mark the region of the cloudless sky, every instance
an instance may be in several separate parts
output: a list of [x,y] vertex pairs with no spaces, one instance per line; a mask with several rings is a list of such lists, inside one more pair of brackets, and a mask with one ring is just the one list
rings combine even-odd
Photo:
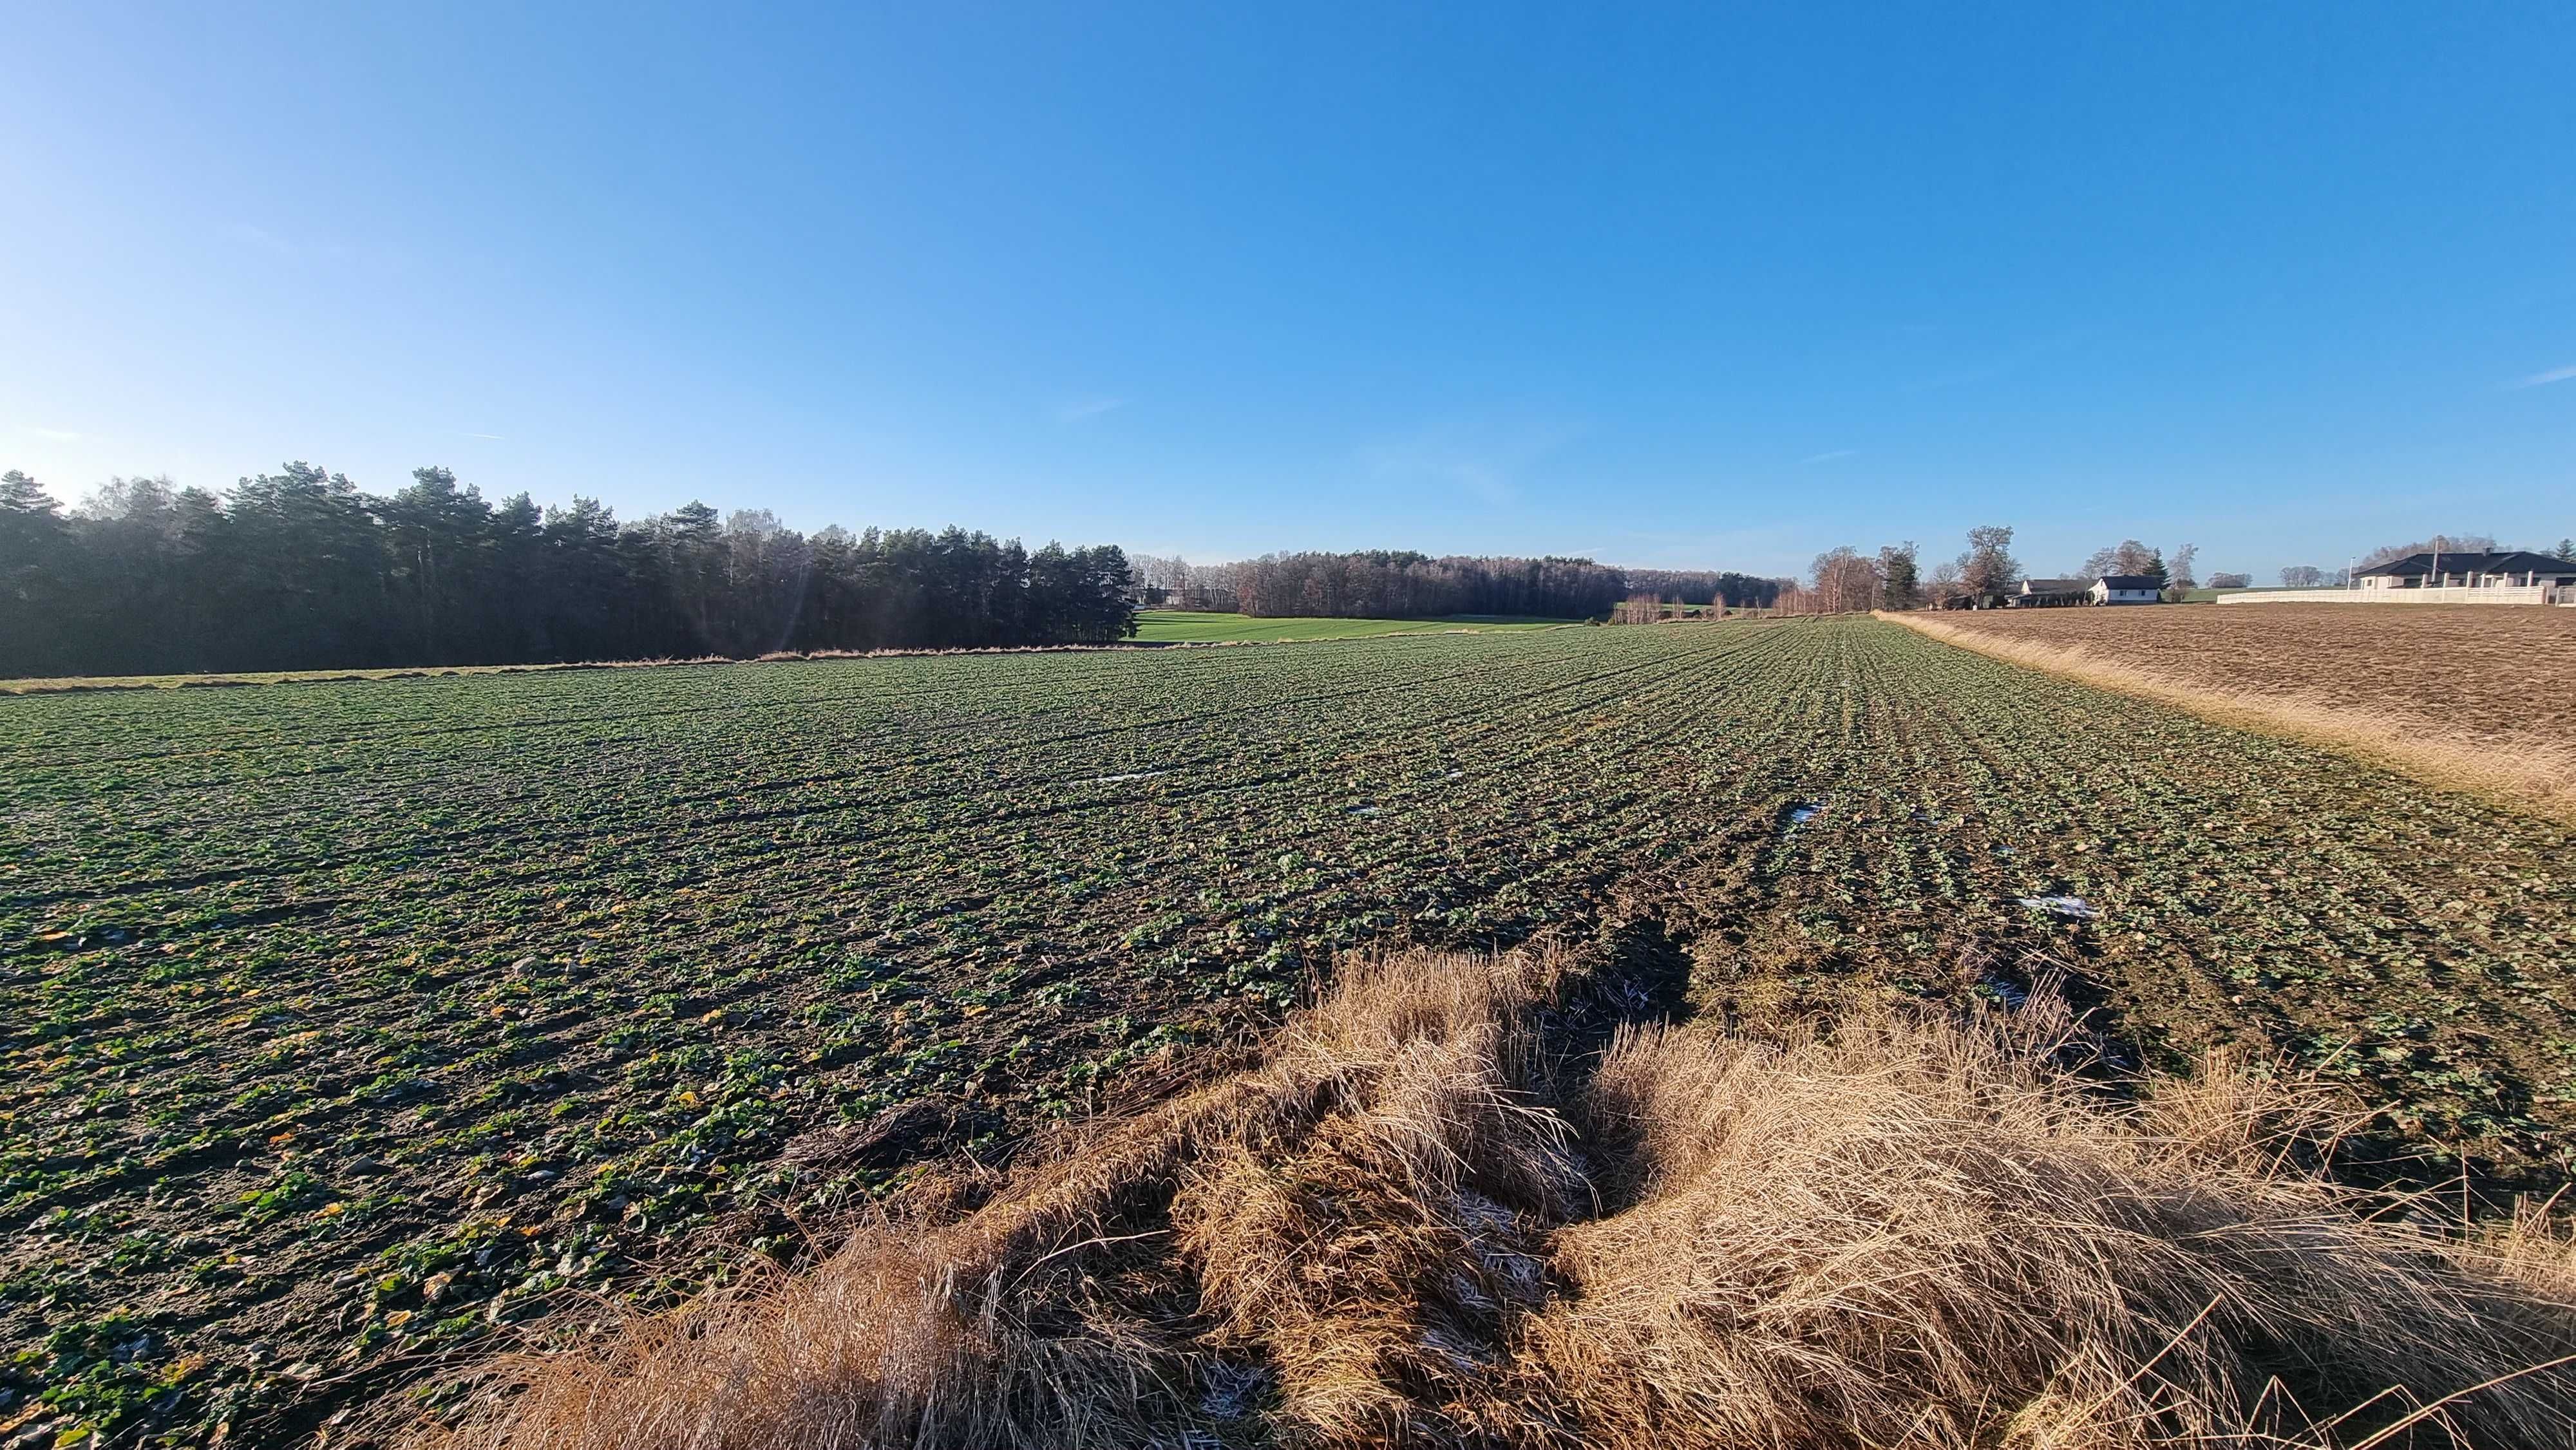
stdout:
[[2295,4],[1720,6],[912,4],[903,6],[0,4],[0,457],[73,500],[114,473],[213,486],[304,458],[386,493],[437,462],[491,495],[597,496],[631,518],[689,501],[773,509],[791,526],[948,524],[1214,558],[1301,547],[1584,553],[1610,562],[1794,571],[1820,549],[1912,538],[1947,556],[1973,523],[2014,524],[2025,564],[2053,572],[2122,537],[2201,545],[2201,572],[2319,563],[2444,529],[2539,545],[2576,531],[2576,5]]

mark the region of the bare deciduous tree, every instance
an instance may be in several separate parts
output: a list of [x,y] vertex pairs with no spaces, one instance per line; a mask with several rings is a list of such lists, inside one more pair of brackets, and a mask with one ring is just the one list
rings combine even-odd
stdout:
[[1865,610],[1875,605],[1881,580],[1874,563],[1849,546],[1840,546],[1816,557],[1811,567],[1811,587],[1818,613],[1839,613]]
[[2498,549],[2497,541],[2492,535],[2463,533],[2457,534],[2444,533],[2421,541],[2384,546],[2362,556],[2359,567],[2367,568],[2418,553],[2491,552]]
[[1999,595],[2009,592],[2022,576],[2020,563],[2009,552],[2015,530],[2007,526],[1980,526],[1969,531],[1969,547],[1957,560],[1959,579],[1966,592],[1981,595]]
[[2075,577],[2086,582],[2113,575],[2135,576],[2161,572],[2160,556],[2155,550],[2135,539],[2126,539],[2116,545],[2095,551],[2076,573]]

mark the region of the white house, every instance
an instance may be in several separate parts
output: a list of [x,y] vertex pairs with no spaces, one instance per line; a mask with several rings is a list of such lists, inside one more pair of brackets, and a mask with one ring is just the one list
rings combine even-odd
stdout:
[[2149,576],[2133,575],[2107,575],[2095,580],[2088,591],[2092,603],[2099,605],[2150,604],[2160,602],[2161,594],[2157,580]]

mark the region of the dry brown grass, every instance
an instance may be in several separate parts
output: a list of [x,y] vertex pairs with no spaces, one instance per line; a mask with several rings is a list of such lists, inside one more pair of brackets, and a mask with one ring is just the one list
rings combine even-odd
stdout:
[[2238,608],[2066,609],[1879,616],[1931,636],[2005,661],[2179,707],[2209,721],[2347,752],[2440,787],[2469,791],[2510,807],[2576,822],[2576,732],[2562,703],[2576,687],[2576,610],[2283,605]]
[[2055,997],[1966,1021],[1881,1012],[1757,1033],[1703,1025],[1629,1027],[1597,1058],[1585,1052],[1618,994],[1604,954],[1536,950],[1495,958],[1410,954],[1357,965],[1327,1002],[1291,1021],[1256,1068],[1091,1130],[1012,1175],[945,1179],[820,1266],[634,1324],[608,1347],[497,1365],[462,1427],[421,1437],[451,1447],[1135,1446],[1162,1443],[1576,1447],[1982,1447],[2369,1446],[2420,1405],[2396,1443],[2561,1447],[2576,1437],[2576,1372],[2549,1362],[2576,1349],[2576,1279],[2565,1243],[2538,1226],[2474,1243],[2379,1215],[2304,1166],[2329,1122],[2316,1097],[2226,1060],[2128,1095],[2109,1094],[2069,1070],[2082,1038]]

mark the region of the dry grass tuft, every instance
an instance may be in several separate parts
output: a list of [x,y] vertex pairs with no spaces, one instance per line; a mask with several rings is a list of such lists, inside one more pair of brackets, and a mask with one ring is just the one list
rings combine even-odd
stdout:
[[[1909,611],[1877,616],[1929,636],[2003,661],[2177,707],[2213,723],[2342,751],[2443,788],[2467,791],[2516,809],[2576,823],[2576,749],[2554,741],[2486,737],[2461,732],[2450,722],[2392,709],[2385,690],[2359,706],[2297,691],[2230,688],[2124,662],[2079,645],[2040,642]],[[2372,606],[2321,606],[2367,612]]]
[[2065,1065],[2082,1040],[2056,996],[1964,1021],[1883,1012],[1753,1037],[1705,1024],[1628,1027],[1593,1057],[1619,986],[1606,953],[1532,950],[1495,958],[1410,954],[1356,964],[1328,1000],[1290,1022],[1255,1068],[1087,1132],[1010,1175],[928,1190],[820,1266],[632,1325],[609,1349],[507,1361],[487,1373],[472,1419],[421,1438],[451,1447],[1141,1446],[1148,1443],[1680,1447],[2172,1447],[2186,1444],[2563,1446],[2576,1438],[2576,1371],[2549,1362],[2576,1350],[2576,1260],[2542,1221],[2474,1243],[2380,1217],[2302,1165],[2330,1124],[2318,1097],[2222,1059],[2194,1078],[2110,1095]]
[[[2228,1064],[2118,1112],[2050,1062],[2065,1008],[2038,995],[2023,1016],[1956,1026],[1885,1017],[1839,1023],[1832,1035],[1757,1043],[1692,1029],[1644,1031],[1619,1043],[1594,1082],[1591,1135],[1643,1172],[1634,1207],[1562,1232],[1553,1257],[1570,1290],[1524,1327],[1518,1364],[1533,1399],[1566,1406],[1593,1444],[2165,1446],[2277,1433],[2293,1443],[2350,1443],[2364,1437],[2315,1423],[2397,1385],[2427,1400],[2576,1349],[2576,1283],[2561,1274],[2518,1279],[2485,1255],[2360,1218],[2336,1191],[2288,1166],[2317,1106]],[[2563,1373],[2450,1409],[2485,1445],[2563,1444],[2576,1406],[2576,1380]]]

